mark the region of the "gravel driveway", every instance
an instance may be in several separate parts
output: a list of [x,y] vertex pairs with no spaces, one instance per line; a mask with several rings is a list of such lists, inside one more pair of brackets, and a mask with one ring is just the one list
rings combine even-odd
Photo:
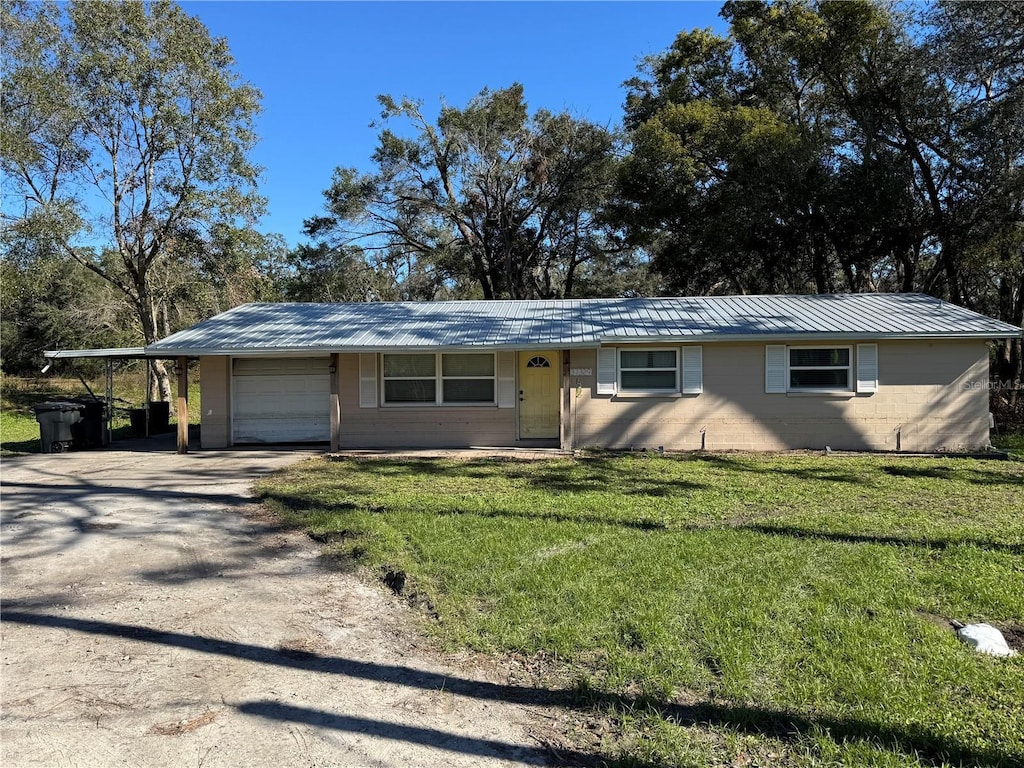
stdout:
[[301,534],[276,528],[252,501],[249,488],[254,478],[305,456],[295,450],[218,451],[189,454],[108,450],[4,459],[2,469],[2,720],[0,760],[4,766],[415,766],[544,764],[550,754],[526,734],[536,715],[527,690],[499,682],[494,671],[434,653],[419,637],[408,608],[400,600],[354,576],[321,567],[317,546]]

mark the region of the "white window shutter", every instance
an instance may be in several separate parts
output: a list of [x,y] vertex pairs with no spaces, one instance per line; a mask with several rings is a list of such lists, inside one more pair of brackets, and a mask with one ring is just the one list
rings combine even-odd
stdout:
[[856,374],[857,380],[856,389],[857,393],[872,393],[878,390],[878,361],[877,344],[857,344]]
[[703,392],[702,379],[702,346],[684,346],[682,353],[683,370],[682,377],[682,394],[699,394]]
[[765,345],[765,393],[786,393],[788,388],[787,375],[787,349],[785,345]]
[[376,408],[378,404],[377,377],[377,355],[372,353],[360,353],[359,358],[359,408]]
[[602,347],[598,350],[597,395],[614,395],[617,391],[617,347]]
[[516,377],[515,352],[497,352],[498,395],[497,399],[499,408],[514,408],[516,403]]

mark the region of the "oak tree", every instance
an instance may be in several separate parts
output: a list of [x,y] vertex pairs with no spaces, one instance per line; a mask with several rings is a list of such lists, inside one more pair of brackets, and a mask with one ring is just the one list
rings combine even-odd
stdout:
[[578,281],[586,274],[589,286],[602,281],[593,273],[605,263],[600,258],[618,251],[613,234],[600,215],[613,184],[616,139],[610,130],[570,115],[539,111],[530,116],[521,85],[499,90],[483,90],[463,108],[443,105],[435,121],[428,116],[421,102],[382,96],[381,131],[370,174],[340,167],[325,194],[327,213],[307,220],[307,234],[338,249],[358,245],[377,270],[398,267],[399,275],[415,279],[411,298],[476,295],[487,299],[568,297],[576,294]]

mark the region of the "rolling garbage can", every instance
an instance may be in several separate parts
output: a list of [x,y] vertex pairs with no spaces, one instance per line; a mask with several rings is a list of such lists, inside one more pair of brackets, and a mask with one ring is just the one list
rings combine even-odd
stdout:
[[72,426],[81,421],[85,406],[79,403],[68,401],[51,401],[37,404],[33,406],[37,421],[40,426],[40,433],[43,453],[63,453],[71,446],[73,440]]
[[132,433],[136,437],[147,437],[147,427],[146,423],[147,419],[145,408],[133,408],[128,411]]
[[170,403],[162,401],[149,401],[149,415],[148,436],[146,429],[146,408],[132,409],[128,412],[133,433],[137,437],[153,436],[170,431],[169,421],[170,411]]
[[170,431],[169,421],[170,413],[170,403],[165,401],[149,401],[150,417],[150,434],[158,434]]
[[107,408],[105,402],[97,398],[75,398],[71,401],[83,406],[82,419],[72,426],[72,436],[75,449],[106,446],[109,442],[109,437],[106,427]]

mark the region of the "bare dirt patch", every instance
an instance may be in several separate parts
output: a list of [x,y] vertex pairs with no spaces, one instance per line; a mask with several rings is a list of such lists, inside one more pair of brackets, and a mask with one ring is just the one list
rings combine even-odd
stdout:
[[997,627],[1002,633],[1009,647],[1018,652],[1024,652],[1024,626],[1018,625],[1002,625]]

